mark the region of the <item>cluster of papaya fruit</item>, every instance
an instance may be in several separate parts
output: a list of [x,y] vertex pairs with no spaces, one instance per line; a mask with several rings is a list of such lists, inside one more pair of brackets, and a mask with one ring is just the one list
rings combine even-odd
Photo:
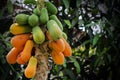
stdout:
[[60,21],[57,17],[56,15],[57,13],[57,9],[54,4],[53,4],[50,2],[45,2],[45,6],[40,8],[38,7],[36,7],[33,11],[31,15],[25,14],[19,14],[15,16],[15,21],[10,27],[10,32],[14,35],[11,39],[11,41],[10,41],[13,47],[10,51],[6,56],[6,59],[9,64],[13,64],[17,63],[20,64],[24,64],[28,63],[26,68],[24,72],[24,73],[27,78],[31,78],[35,75],[37,64],[37,60],[32,54],[34,45],[36,44],[40,45],[41,44],[47,40],[48,42],[48,46],[51,50],[51,56],[55,64],[61,65],[65,63],[64,62],[65,57],[69,57],[72,55],[72,51],[70,46],[67,41],[67,36],[63,31],[63,27]]

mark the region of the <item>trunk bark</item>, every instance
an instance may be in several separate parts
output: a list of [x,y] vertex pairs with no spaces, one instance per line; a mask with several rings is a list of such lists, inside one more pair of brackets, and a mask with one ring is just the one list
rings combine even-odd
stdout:
[[49,55],[48,51],[47,42],[45,42],[41,45],[36,45],[35,48],[35,57],[37,58],[38,62],[36,72],[36,76],[35,74],[34,80],[47,80],[48,76],[49,69],[48,64],[49,64],[48,61],[48,55]]

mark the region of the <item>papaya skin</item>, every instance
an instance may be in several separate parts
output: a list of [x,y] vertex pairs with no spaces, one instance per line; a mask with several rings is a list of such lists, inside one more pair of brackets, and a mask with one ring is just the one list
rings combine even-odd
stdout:
[[39,19],[37,15],[35,14],[33,14],[29,16],[28,21],[29,25],[33,27],[37,25],[38,25]]
[[6,59],[9,64],[15,64],[17,59],[18,54],[22,51],[21,47],[20,49],[13,47],[6,56]]
[[48,29],[45,33],[48,40],[52,40],[52,36],[51,38],[49,31],[48,33]]
[[61,38],[62,36],[62,31],[59,27],[57,23],[53,20],[49,20],[47,23],[47,27],[48,31],[49,32],[51,37],[52,37],[53,40],[57,40]]
[[60,40],[52,41],[50,42],[49,45],[50,48],[58,52],[63,52],[65,48],[65,45],[63,40],[62,39],[58,39]]
[[48,12],[46,8],[42,8],[41,10],[40,17],[40,23],[44,24],[48,22],[47,21],[49,20]]
[[16,35],[12,37],[10,42],[12,45],[13,46],[17,48],[23,48],[26,42],[26,41],[30,39],[31,34],[19,34],[21,35]]
[[29,26],[21,25],[20,25],[17,23],[13,23],[10,27],[10,32],[14,35],[22,34],[26,33],[30,33],[32,30]]
[[63,53],[65,57],[71,57],[72,55],[72,51],[71,47],[68,43],[64,38],[61,39],[64,41],[65,47],[64,51],[61,53]]
[[37,44],[42,44],[45,40],[45,35],[41,28],[38,26],[36,26],[32,28],[32,33],[34,42]]
[[36,58],[32,56],[30,59],[28,64],[24,72],[25,76],[28,78],[33,78],[35,76],[37,64],[37,59]]
[[58,25],[63,32],[63,27],[61,22],[60,21],[57,17],[56,15],[51,15],[50,18],[50,20],[55,20]]
[[45,4],[46,4],[47,9],[50,14],[57,14],[58,11],[57,10],[56,6],[50,2],[46,2]]
[[62,52],[56,52],[54,49],[51,54],[53,60],[55,64],[59,65],[63,65],[64,64],[64,60],[65,58]]
[[16,22],[20,25],[24,25],[27,24],[29,15],[23,14],[19,14],[18,15],[17,14],[15,18]]
[[[23,50],[20,54],[19,56],[18,54],[19,58],[17,59],[21,58],[22,61],[20,62],[27,63],[28,62],[31,56],[32,50],[34,46],[34,42],[31,40],[27,40],[27,41]],[[17,60],[17,61],[18,61],[19,60]]]

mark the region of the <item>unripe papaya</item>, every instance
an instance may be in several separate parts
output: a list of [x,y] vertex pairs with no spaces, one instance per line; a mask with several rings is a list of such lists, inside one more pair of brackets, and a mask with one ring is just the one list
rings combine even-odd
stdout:
[[30,16],[29,15],[28,21],[29,25],[33,27],[34,26],[38,25],[38,23],[39,19],[37,15],[33,14]]
[[43,32],[39,26],[36,26],[32,28],[33,40],[36,42],[34,43],[41,44],[45,41],[45,36]]
[[37,64],[37,59],[36,58],[32,56],[30,59],[28,64],[24,72],[25,76],[28,78],[33,78],[35,76]]
[[40,22],[43,24],[47,23],[47,22],[49,19],[48,12],[46,8],[42,8],[41,10],[40,17]]
[[66,41],[67,39],[67,35],[64,31],[63,33],[63,37]]
[[59,20],[56,15],[51,15],[50,18],[50,20],[55,20],[56,22],[59,26],[62,31],[63,31],[63,27],[61,22]]
[[53,14],[57,14],[58,11],[57,10],[56,6],[50,2],[46,2],[45,4],[46,4],[48,12],[52,15]]
[[60,39],[62,36],[62,31],[59,27],[57,23],[53,20],[51,20],[47,22],[47,27],[48,31],[50,34],[50,35],[54,41],[55,40]]
[[39,8],[36,7],[33,11],[33,13],[39,16],[40,16],[40,12]]
[[15,18],[16,22],[20,25],[23,25],[28,23],[28,19],[29,15],[23,14],[18,14]]
[[10,27],[10,32],[15,35],[20,34],[27,33],[29,33],[33,30],[28,26],[26,26],[22,25],[22,26],[17,23],[13,23]]

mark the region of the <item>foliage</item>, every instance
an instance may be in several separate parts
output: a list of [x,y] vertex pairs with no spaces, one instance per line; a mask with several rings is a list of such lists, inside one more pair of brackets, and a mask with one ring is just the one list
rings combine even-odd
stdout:
[[[89,0],[91,1],[85,0],[51,0],[58,8],[59,12],[57,13],[58,17],[61,21],[64,27],[64,32],[66,32],[68,36],[68,41],[72,47],[73,52],[73,56],[69,58],[66,59],[64,65],[60,66],[55,64],[50,60],[51,69],[49,75],[49,80],[55,80],[53,79],[62,80],[111,80],[115,80],[119,79],[120,74],[120,70],[119,66],[120,62],[120,34],[120,20],[119,22],[120,14],[119,8],[120,1],[118,0],[109,1],[105,0],[104,1],[94,0]],[[8,65],[8,63],[6,63],[5,57],[6,53],[10,50],[11,46],[8,42],[9,42],[8,38],[13,35],[8,35],[6,36],[1,34],[0,37],[0,56],[0,65],[1,63],[0,71],[3,75],[0,76],[5,76],[1,78],[0,79],[5,80],[9,79],[16,80],[21,77],[25,80],[24,77],[22,70],[25,68],[17,65],[18,64],[12,65]],[[32,4],[26,4],[29,6]],[[33,9],[32,7],[29,8]],[[30,0],[33,1],[35,0]]]

